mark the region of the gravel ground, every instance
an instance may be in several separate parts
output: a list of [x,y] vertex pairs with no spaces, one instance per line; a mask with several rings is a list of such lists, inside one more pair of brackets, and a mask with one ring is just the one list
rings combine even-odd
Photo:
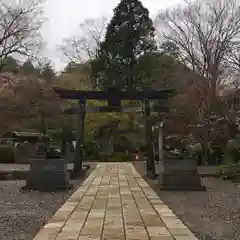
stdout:
[[[21,188],[25,185],[25,181],[0,181],[0,240],[31,240],[41,228],[51,217],[74,191],[81,183],[85,179],[83,178],[70,181],[74,187],[68,191],[52,193],[43,193],[35,191],[22,191]],[[89,169],[85,177],[86,177],[92,172]]]
[[[202,184],[207,187],[207,192],[179,192],[159,191],[157,187],[157,180],[150,180],[145,178],[151,187],[157,192],[160,197],[175,213],[186,225],[190,229],[195,233],[199,240],[240,240],[240,184],[235,184],[230,181],[225,181],[210,177],[204,177],[202,180]],[[141,163],[133,164],[140,174],[144,177],[145,173],[145,165]]]

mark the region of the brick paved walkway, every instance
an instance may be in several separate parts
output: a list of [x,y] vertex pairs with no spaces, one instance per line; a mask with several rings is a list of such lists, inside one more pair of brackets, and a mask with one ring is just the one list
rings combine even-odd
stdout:
[[198,240],[190,231],[175,215],[159,198],[156,194],[135,170],[131,163],[101,163],[78,189],[56,213],[53,217],[40,231],[33,240],[102,240],[144,240],[148,239],[155,240],[168,240],[172,239],[181,240]]

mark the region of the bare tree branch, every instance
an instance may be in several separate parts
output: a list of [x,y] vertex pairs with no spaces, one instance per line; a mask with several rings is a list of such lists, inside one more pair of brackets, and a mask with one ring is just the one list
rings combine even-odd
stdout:
[[203,161],[206,162],[208,157],[208,143],[210,139],[210,134],[212,126],[211,121],[211,116],[217,112],[217,107],[218,103],[217,96],[218,85],[225,81],[227,74],[231,70],[230,66],[230,54],[234,49],[239,49],[240,23],[240,7],[237,3],[237,0],[199,0],[192,2],[186,2],[186,6],[166,10],[159,14],[156,19],[156,29],[161,41],[166,41],[175,44],[180,51],[180,58],[184,64],[192,70],[193,74],[193,88],[194,96],[197,100],[193,108],[196,112],[196,119],[195,128],[199,130],[201,144],[204,151]]
[[173,9],[167,10],[159,14],[156,20],[156,28],[161,39],[165,41],[169,41],[175,44],[180,49],[182,61],[196,73],[201,76],[208,86],[212,88],[214,94],[216,92],[217,86],[222,80],[221,75],[223,71],[224,62],[229,52],[232,48],[237,43],[240,32],[240,7],[237,5],[236,0],[205,0],[187,4],[186,6]]
[[239,88],[240,84],[240,52],[239,50],[240,42],[237,42],[237,44],[235,43],[230,50],[227,56],[226,57],[226,64],[228,71],[228,75],[231,79],[231,82],[235,88]]
[[79,24],[79,32],[77,36],[75,36],[68,38],[64,39],[63,43],[62,45],[58,47],[58,49],[63,55],[68,60],[75,63],[81,63],[89,59],[91,59],[95,58],[96,54],[96,50],[99,46],[100,42],[104,36],[104,34],[106,27],[107,19],[103,17],[102,18],[96,19],[86,19],[83,23]]
[[36,57],[36,54],[41,50],[43,46],[43,42],[40,33],[40,29],[42,25],[43,21],[42,14],[42,5],[44,0],[27,0],[20,4],[14,4],[10,2],[6,1],[0,1],[0,73],[8,56],[12,56],[19,57],[23,56],[32,57]]

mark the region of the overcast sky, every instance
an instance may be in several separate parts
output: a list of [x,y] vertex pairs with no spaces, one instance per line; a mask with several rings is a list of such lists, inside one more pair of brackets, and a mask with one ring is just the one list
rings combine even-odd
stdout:
[[[45,40],[48,44],[47,47],[46,56],[53,61],[54,67],[58,70],[62,70],[66,63],[64,63],[56,49],[56,46],[60,44],[64,38],[72,36],[77,30],[77,26],[87,18],[97,18],[102,16],[111,17],[113,14],[113,10],[120,1],[121,0],[47,0],[45,8],[45,15],[48,20],[45,24],[43,28],[43,36]],[[184,0],[142,0],[143,5],[149,9],[151,17],[154,17],[159,10],[181,3]]]

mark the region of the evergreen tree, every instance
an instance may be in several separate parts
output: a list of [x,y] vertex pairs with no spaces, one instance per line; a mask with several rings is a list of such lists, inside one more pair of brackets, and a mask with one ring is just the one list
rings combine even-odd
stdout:
[[35,75],[39,74],[39,72],[33,65],[31,60],[29,59],[25,61],[20,68],[20,71],[22,75]]
[[7,57],[2,65],[2,72],[9,72],[13,73],[17,72],[19,67],[18,62],[16,59],[10,56],[8,57]]
[[168,41],[166,42],[165,42],[162,44],[161,44],[160,48],[162,53],[173,57],[173,58],[178,59],[180,54],[180,51],[178,47],[175,43]]
[[142,72],[139,72],[137,66],[139,62],[139,58],[146,53],[155,52],[156,48],[156,44],[154,38],[155,29],[154,29],[152,21],[149,17],[149,12],[142,4],[139,0],[122,0],[114,10],[114,15],[107,28],[105,39],[100,45],[98,52],[98,57],[97,61],[93,61],[92,69],[93,75],[97,80],[98,85],[102,88],[107,88],[113,86],[123,89],[132,89],[141,87],[142,76]]
[[55,80],[56,75],[51,64],[51,62],[47,61],[48,62],[44,63],[43,67],[42,67],[40,76],[47,82],[51,82],[54,78]]

